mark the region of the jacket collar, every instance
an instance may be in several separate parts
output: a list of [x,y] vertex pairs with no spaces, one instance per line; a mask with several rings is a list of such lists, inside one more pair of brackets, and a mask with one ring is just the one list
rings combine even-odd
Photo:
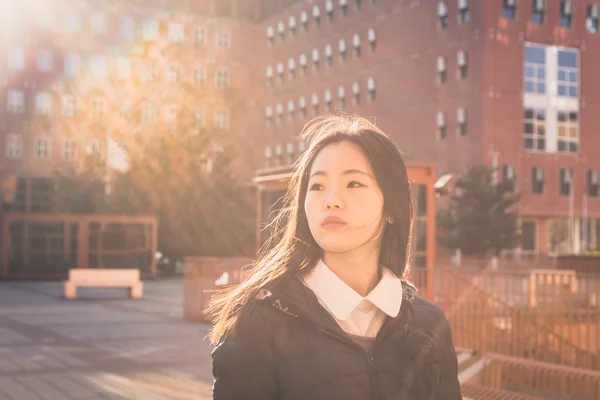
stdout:
[[397,316],[400,310],[402,302],[402,294],[403,290],[402,281],[397,277],[387,268],[382,268],[382,276],[380,281],[370,293],[365,297],[362,296],[349,286],[332,271],[323,261],[319,261],[315,267],[302,277],[305,284],[313,291],[316,296],[334,316],[339,320],[346,320],[353,311],[364,301],[368,301],[389,316],[393,318]]

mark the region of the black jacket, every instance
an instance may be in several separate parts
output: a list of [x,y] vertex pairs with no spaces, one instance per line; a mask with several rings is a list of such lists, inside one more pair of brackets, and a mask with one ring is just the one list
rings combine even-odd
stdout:
[[319,303],[312,291],[294,277],[284,277],[267,290],[263,289],[253,302],[253,306],[240,321],[235,333],[227,334],[213,350],[214,400],[248,399],[367,400],[456,400],[461,399],[460,388],[457,376],[457,360],[449,325],[443,313],[438,307],[415,295],[415,287],[403,282],[403,303],[397,318],[388,318],[376,338],[372,350],[368,351],[349,338],[330,315]]

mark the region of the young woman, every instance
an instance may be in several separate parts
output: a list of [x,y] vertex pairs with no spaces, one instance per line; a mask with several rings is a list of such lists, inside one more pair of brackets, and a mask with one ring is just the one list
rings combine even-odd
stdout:
[[402,278],[407,275],[410,236],[413,212],[406,167],[399,151],[390,139],[374,125],[363,118],[328,116],[309,123],[302,136],[311,145],[299,160],[286,197],[286,205],[276,219],[272,241],[243,283],[216,298],[212,309],[217,318],[211,337],[216,346],[213,352],[214,396],[215,400],[256,399],[364,400],[369,399],[461,399],[457,373],[457,359],[448,322],[439,308],[415,295],[415,287]]

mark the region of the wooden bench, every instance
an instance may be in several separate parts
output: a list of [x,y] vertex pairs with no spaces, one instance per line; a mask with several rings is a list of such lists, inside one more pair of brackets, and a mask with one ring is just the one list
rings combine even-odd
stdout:
[[64,282],[64,297],[67,299],[76,299],[77,287],[125,287],[130,288],[130,297],[133,299],[141,299],[143,292],[143,284],[140,279],[140,271],[136,269],[70,269],[68,280]]

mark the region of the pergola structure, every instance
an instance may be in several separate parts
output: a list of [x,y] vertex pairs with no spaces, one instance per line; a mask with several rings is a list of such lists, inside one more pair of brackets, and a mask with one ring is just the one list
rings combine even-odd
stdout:
[[[412,266],[426,269],[426,277],[419,277],[418,281],[422,282],[426,288],[428,298],[433,298],[434,290],[435,244],[435,191],[434,187],[437,177],[436,166],[432,164],[418,163],[407,163],[407,169],[414,201],[415,216],[413,229],[412,252],[413,257]],[[261,248],[269,233],[263,228],[269,223],[274,212],[281,207],[282,198],[288,189],[288,185],[293,173],[293,166],[287,164],[286,166],[276,167],[258,170],[253,181],[257,187],[256,194],[257,217],[256,232],[256,242],[257,250]]]

